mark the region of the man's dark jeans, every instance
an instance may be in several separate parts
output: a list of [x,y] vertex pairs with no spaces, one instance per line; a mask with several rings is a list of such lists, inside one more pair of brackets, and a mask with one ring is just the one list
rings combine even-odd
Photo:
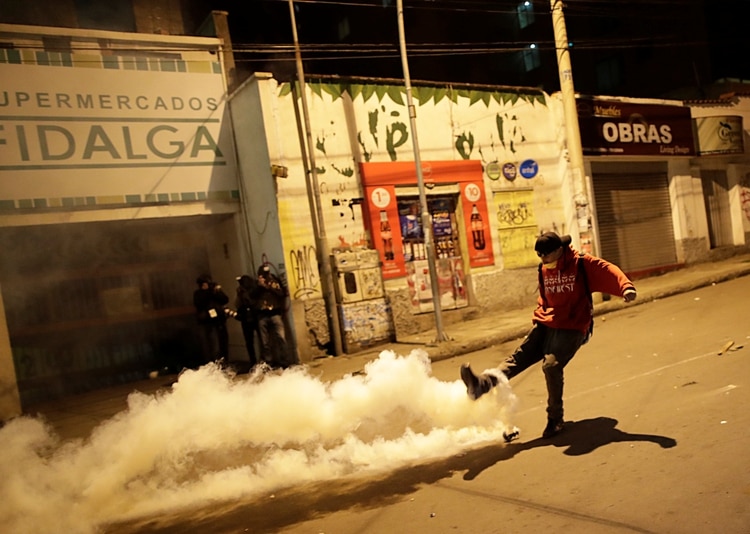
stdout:
[[501,367],[504,373],[509,379],[517,375],[535,363],[542,361],[542,368],[545,375],[548,395],[547,411],[549,420],[563,421],[563,391],[564,379],[563,370],[579,349],[585,337],[584,333],[577,330],[555,329],[536,323],[521,344],[511,356],[507,358]]

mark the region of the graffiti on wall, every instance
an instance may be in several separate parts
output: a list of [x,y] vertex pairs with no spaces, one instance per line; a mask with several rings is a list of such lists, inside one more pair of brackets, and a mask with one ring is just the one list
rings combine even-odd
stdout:
[[[413,155],[410,145],[411,133],[408,126],[406,87],[371,83],[361,84],[338,80],[332,81],[318,79],[308,80],[307,89],[322,102],[314,122],[316,170],[321,179],[320,191],[327,234],[338,237],[331,247],[372,246],[360,201],[363,196],[356,169],[351,169],[351,162],[358,163],[412,161]],[[480,159],[483,163],[522,160],[521,148],[528,139],[521,126],[526,112],[533,114],[546,113],[546,95],[540,90],[522,90],[460,89],[452,87],[420,87],[411,87],[412,96],[416,105],[422,108],[421,116],[425,125],[442,124],[442,128],[432,128],[423,132],[422,146],[423,154],[441,155],[432,159]],[[301,239],[287,240],[287,233],[309,233],[309,223],[302,223],[299,206],[290,205],[290,222],[298,223],[299,230],[284,229],[286,246],[300,251]],[[514,204],[507,207],[505,216],[517,226],[533,223],[528,206]],[[278,95],[284,97],[292,93],[291,83],[280,83]],[[300,281],[300,294],[308,294],[308,286]],[[453,138],[447,143],[443,131]],[[516,110],[517,104],[524,104],[523,110]]]
[[[502,152],[503,156],[516,154],[519,145],[526,141],[517,116],[497,113],[495,117],[495,132],[491,133],[487,147],[477,146],[477,150],[483,163],[496,163],[501,160],[497,153]],[[462,159],[470,159],[475,145],[474,136],[471,131],[465,131],[456,136],[455,147]]]
[[288,277],[290,285],[290,292],[293,299],[302,299],[322,294],[317,265],[317,253],[315,247],[311,246],[306,246],[299,249],[290,251]]
[[[333,102],[345,97],[354,101],[359,97],[365,103],[375,99],[378,104],[367,112],[367,130],[357,131],[357,141],[364,162],[370,162],[376,150],[384,148],[392,162],[398,159],[397,149],[405,145],[410,138],[406,120],[402,115],[406,112],[406,86],[338,82],[330,83],[310,80],[307,86],[312,93],[322,98],[324,94],[329,95]],[[456,104],[468,101],[468,107],[482,104],[487,108],[494,104],[515,106],[519,102],[547,106],[544,92],[515,90],[499,91],[445,87],[419,87],[411,87],[412,97],[418,106],[424,106],[430,103],[434,105],[446,100]],[[495,117],[495,132],[489,140],[488,147],[492,155],[482,155],[483,161],[499,161],[497,151],[501,149],[515,155],[519,144],[526,140],[517,114],[497,113]],[[475,144],[473,131],[464,131],[457,135],[454,146],[462,159],[469,159],[473,152]],[[291,94],[292,88],[289,82],[280,84],[279,97]],[[380,143],[384,138],[386,143],[383,148]],[[482,147],[477,145],[481,153]]]
[[387,339],[391,338],[394,330],[390,317],[390,306],[384,299],[378,299],[352,303],[345,306],[346,312],[342,319],[342,328],[344,332],[344,341],[348,350],[357,350]]
[[[368,112],[368,132],[358,131],[357,136],[357,141],[360,147],[364,161],[369,163],[375,150],[380,148],[381,133],[384,133],[386,151],[391,161],[396,161],[398,157],[396,149],[405,144],[409,139],[409,133],[406,123],[401,120],[401,112],[396,109],[388,112],[386,106],[382,104]],[[392,118],[381,120],[381,115]]]
[[493,200],[497,215],[498,233],[505,268],[514,268],[532,266],[538,264],[538,259],[534,252],[533,247],[538,232],[536,219],[533,206],[534,194],[533,189],[498,192],[494,193]]
[[532,212],[531,208],[527,202],[521,202],[516,205],[504,202],[497,205],[497,217],[499,228],[508,228],[526,225]]
[[[495,131],[490,135],[489,143],[485,146],[478,146],[478,152],[482,160],[485,164],[508,160],[513,158],[517,153],[519,146],[527,140],[521,127],[519,118],[516,114],[510,115],[507,113],[497,113],[495,116]],[[515,178],[515,174],[504,173],[505,178],[512,182]]]

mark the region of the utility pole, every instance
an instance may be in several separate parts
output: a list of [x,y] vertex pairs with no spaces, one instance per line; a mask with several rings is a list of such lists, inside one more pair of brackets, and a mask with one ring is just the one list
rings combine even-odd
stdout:
[[591,208],[586,180],[574,87],[569,44],[563,10],[563,0],[551,0],[551,9],[561,90],[562,96],[568,155],[573,182],[575,206],[582,251],[596,254],[597,249],[594,231],[591,221]]
[[407,102],[409,114],[411,135],[412,139],[421,208],[421,217],[422,227],[425,238],[425,246],[428,262],[437,335],[435,342],[446,341],[450,339],[443,331],[441,303],[435,256],[432,221],[427,202],[416,128],[416,111],[413,102],[405,40],[405,35],[403,17],[403,0],[397,0],[399,37],[402,65],[404,74]]
[[305,129],[307,158],[302,159],[308,163],[309,167],[305,169],[307,190],[313,217],[313,228],[315,236],[318,267],[321,279],[321,288],[324,297],[330,332],[333,344],[335,356],[343,354],[340,325],[335,297],[331,265],[328,255],[330,250],[325,229],[325,222],[321,207],[322,205],[313,144],[306,93],[305,79],[299,44],[293,0],[288,0],[294,41],[297,75],[300,86],[300,95]]

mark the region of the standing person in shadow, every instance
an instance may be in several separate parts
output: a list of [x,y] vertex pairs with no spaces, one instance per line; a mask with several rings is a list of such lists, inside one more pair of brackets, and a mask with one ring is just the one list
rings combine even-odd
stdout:
[[215,283],[209,274],[201,274],[196,281],[198,287],[194,292],[193,299],[199,331],[203,359],[203,363],[226,361],[228,357],[228,334],[226,326],[227,315],[225,309],[229,299],[219,284]]
[[286,339],[283,315],[285,311],[287,294],[284,285],[278,276],[271,272],[269,263],[265,263],[257,270],[257,286],[253,301],[256,305],[262,352],[261,357],[271,368],[287,368],[297,363],[292,355]]
[[[236,292],[235,306],[237,312],[235,318],[240,322],[250,363],[249,364],[251,369],[259,363],[256,353],[255,346],[255,338],[258,331],[258,307],[255,302],[254,299],[257,294],[257,281],[249,275],[245,274],[237,278],[238,286]],[[257,337],[260,338],[259,332]]]

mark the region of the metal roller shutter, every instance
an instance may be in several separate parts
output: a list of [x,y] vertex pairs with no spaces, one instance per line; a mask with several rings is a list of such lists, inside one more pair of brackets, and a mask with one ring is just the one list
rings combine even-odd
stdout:
[[607,173],[605,174],[594,174],[593,183],[602,257],[618,265],[627,273],[637,273],[677,264],[667,175],[662,173],[633,174]]

